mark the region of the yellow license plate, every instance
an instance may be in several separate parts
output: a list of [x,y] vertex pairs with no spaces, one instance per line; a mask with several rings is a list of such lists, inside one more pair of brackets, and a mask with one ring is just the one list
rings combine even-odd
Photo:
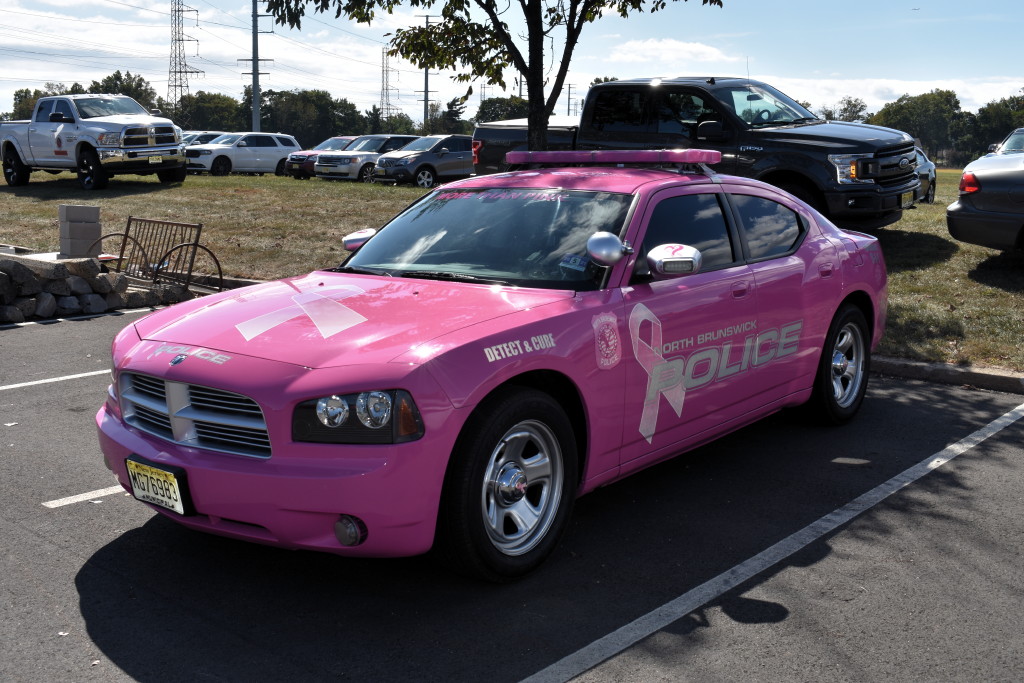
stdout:
[[914,193],[909,192],[907,193],[902,193],[900,199],[902,208],[908,208],[914,205]]
[[126,463],[134,497],[141,501],[151,503],[184,514],[183,490],[175,473],[127,458]]
[[159,164],[163,162],[162,156],[150,156],[147,161],[151,164]]

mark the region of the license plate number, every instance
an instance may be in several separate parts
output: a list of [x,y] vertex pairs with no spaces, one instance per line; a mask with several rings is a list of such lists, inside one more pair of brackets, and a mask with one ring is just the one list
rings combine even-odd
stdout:
[[151,503],[172,510],[180,514],[185,515],[184,498],[184,482],[179,481],[178,473],[156,467],[128,458],[126,463],[134,497],[141,501]]
[[147,161],[151,164],[161,164],[163,161],[162,156],[150,156]]
[[380,176],[386,175],[386,170],[382,168],[377,168],[379,169],[375,169],[376,176],[377,175],[382,175]]

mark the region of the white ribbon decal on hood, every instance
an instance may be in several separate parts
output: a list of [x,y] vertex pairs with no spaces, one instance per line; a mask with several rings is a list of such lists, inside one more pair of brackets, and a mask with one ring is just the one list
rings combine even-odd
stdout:
[[361,288],[349,285],[334,287],[329,287],[319,292],[308,292],[297,294],[291,297],[294,304],[238,324],[236,328],[244,337],[248,341],[294,318],[304,315],[309,317],[324,339],[366,321],[365,317],[342,304],[340,300],[365,292]]
[[[643,411],[639,428],[641,435],[650,443],[656,430],[660,396],[664,396],[674,410],[677,416],[681,416],[685,397],[685,388],[683,384],[680,369],[671,361],[667,361],[660,353],[663,343],[661,322],[644,304],[637,304],[630,313],[629,326],[635,358],[648,374],[648,382]],[[651,323],[651,340],[649,344],[640,338],[641,325],[646,321]]]

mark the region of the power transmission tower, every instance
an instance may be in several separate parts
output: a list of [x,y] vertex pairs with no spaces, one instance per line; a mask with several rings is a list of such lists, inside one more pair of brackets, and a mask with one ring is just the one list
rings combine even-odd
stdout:
[[198,20],[198,13],[195,9],[185,6],[181,0],[172,0],[172,46],[170,58],[168,86],[168,105],[171,109],[172,116],[181,127],[187,129],[191,127],[190,113],[181,106],[182,97],[189,95],[188,76],[205,73],[200,70],[189,66],[186,62],[184,51],[184,41],[190,41],[199,42],[195,39],[184,35],[182,26],[184,12],[195,12]]
[[393,92],[397,95],[397,88],[390,86],[390,74],[396,70],[389,67],[389,62],[388,47],[382,48],[382,84],[380,102],[379,108],[382,121],[390,120],[397,112],[398,108],[392,104],[391,97]]

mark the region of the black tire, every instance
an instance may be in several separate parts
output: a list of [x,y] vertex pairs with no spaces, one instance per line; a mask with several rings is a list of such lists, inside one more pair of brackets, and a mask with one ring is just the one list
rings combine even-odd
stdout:
[[19,155],[12,147],[8,146],[4,151],[2,161],[3,172],[6,183],[10,186],[19,186],[27,184],[32,170],[22,162]]
[[930,184],[927,192],[923,202],[930,204],[934,203],[936,193],[935,180],[932,180]]
[[275,170],[275,176],[281,176],[285,175],[285,159],[281,159],[277,164]]
[[457,572],[498,583],[519,577],[538,567],[555,548],[572,512],[577,482],[577,451],[573,430],[564,410],[551,396],[538,390],[512,387],[496,394],[478,409],[458,440],[447,474],[438,522],[436,554]]
[[106,187],[109,180],[109,176],[106,170],[102,166],[97,153],[92,148],[85,148],[80,152],[77,162],[77,173],[80,186],[85,190],[89,191],[100,190]]
[[375,181],[374,170],[374,164],[365,164],[360,169],[358,175],[358,181],[366,183],[371,183]]
[[830,326],[821,355],[809,407],[816,418],[827,424],[841,424],[847,422],[858,412],[867,389],[870,366],[870,333],[864,314],[854,305],[846,303],[837,312]]
[[177,183],[184,182],[188,174],[186,167],[181,167],[179,168],[163,170],[157,172],[157,177],[161,183]]
[[428,167],[424,167],[417,170],[415,178],[415,183],[418,187],[426,189],[432,188],[436,183],[436,175],[433,169]]
[[210,175],[215,176],[225,176],[230,174],[232,166],[230,159],[223,156],[218,156],[212,163],[210,169]]

